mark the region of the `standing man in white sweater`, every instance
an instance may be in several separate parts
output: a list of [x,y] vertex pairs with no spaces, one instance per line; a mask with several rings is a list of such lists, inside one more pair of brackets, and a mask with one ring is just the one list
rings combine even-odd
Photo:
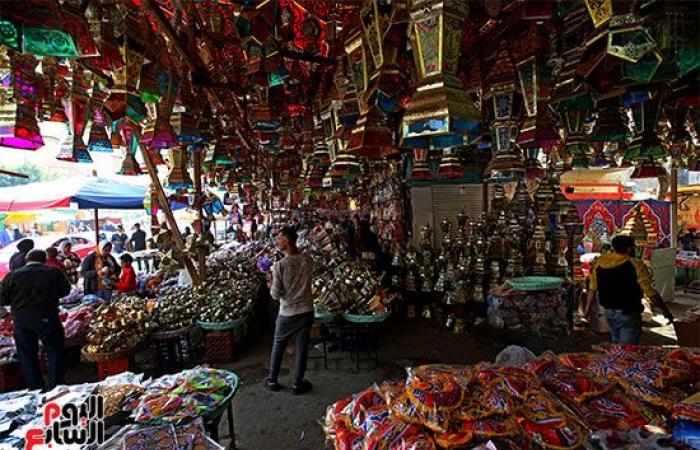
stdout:
[[295,367],[293,393],[297,395],[308,392],[312,387],[311,383],[304,379],[306,368],[311,328],[314,322],[314,311],[311,290],[311,281],[313,272],[312,261],[309,255],[300,252],[296,245],[297,239],[297,232],[292,227],[283,227],[275,239],[279,249],[285,253],[285,257],[273,266],[270,284],[270,291],[272,298],[280,301],[280,310],[277,318],[270,365],[270,372],[265,384],[273,392],[279,391],[282,387],[278,382],[280,367],[286,346],[290,339],[294,338],[295,346]]

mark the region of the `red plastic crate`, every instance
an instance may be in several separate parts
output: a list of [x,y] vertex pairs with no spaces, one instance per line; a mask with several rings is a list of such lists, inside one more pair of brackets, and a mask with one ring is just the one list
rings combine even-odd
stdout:
[[122,358],[113,360],[99,361],[97,362],[98,374],[98,378],[101,382],[104,379],[109,376],[114,375],[130,370],[130,358]]
[[235,339],[233,333],[229,331],[209,331],[204,335],[205,357],[206,362],[210,364],[231,364],[234,360],[234,343]]
[[14,361],[6,363],[0,365],[0,392],[8,392],[18,390],[25,388],[25,383],[19,362]]

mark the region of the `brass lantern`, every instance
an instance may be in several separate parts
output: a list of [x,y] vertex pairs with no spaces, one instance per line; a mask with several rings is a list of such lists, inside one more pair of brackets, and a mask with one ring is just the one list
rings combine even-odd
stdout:
[[[410,31],[419,83],[414,94],[406,107],[401,126],[402,140],[401,147],[439,149],[464,145],[467,140],[475,139],[479,133],[480,115],[476,107],[466,94],[461,81],[457,76],[458,64],[461,53],[461,32],[464,21],[468,13],[468,3],[461,0],[412,0],[410,7],[411,14]],[[465,135],[470,135],[469,139],[465,139]]]
[[500,45],[493,68],[487,78],[488,87],[484,95],[487,101],[485,105],[490,109],[492,120],[491,127],[495,142],[495,150],[493,159],[486,170],[487,177],[496,182],[508,181],[521,178],[524,174],[524,169],[521,152],[514,146],[518,133],[518,125],[515,107],[516,93],[515,68],[510,57],[510,53],[504,40]]

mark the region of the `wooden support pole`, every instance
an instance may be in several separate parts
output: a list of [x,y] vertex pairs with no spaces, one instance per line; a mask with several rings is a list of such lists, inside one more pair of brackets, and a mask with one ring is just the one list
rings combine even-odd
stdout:
[[[194,178],[195,196],[198,200],[197,205],[197,216],[201,225],[199,234],[204,235],[203,218],[203,206],[202,197],[203,193],[202,186],[202,153],[204,148],[194,152]],[[206,282],[206,257],[205,248],[200,245],[197,251],[198,269],[202,282]]]
[[17,172],[7,170],[3,169],[0,169],[0,175],[5,175],[18,178],[28,179],[29,175]]
[[100,244],[99,231],[100,228],[99,223],[99,219],[98,210],[96,207],[94,210],[94,227],[96,247],[98,249],[100,248]]
[[[175,246],[178,251],[182,252],[184,248],[182,237],[166,196],[161,183],[157,175],[156,169],[146,149],[143,145],[139,144],[139,146],[159,202],[159,204],[166,218]],[[188,256],[183,259],[185,267],[190,277],[195,285],[200,284],[200,277],[192,261]]]
[[671,170],[671,209],[672,207],[671,216],[671,244],[672,248],[676,248],[679,231],[678,226],[678,170],[674,161]]

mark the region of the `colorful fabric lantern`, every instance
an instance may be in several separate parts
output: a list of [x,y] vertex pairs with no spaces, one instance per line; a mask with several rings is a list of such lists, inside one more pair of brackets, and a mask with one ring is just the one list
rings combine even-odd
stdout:
[[73,57],[78,57],[79,55],[71,35],[61,30],[48,28],[40,28],[22,27],[22,48],[24,53],[30,53],[42,56]]
[[[114,121],[121,118],[127,114],[127,107],[128,97],[133,95],[132,93],[137,92],[137,86],[139,81],[144,59],[145,46],[136,39],[129,37],[126,43],[120,46],[120,52],[125,65],[121,68],[112,72],[114,84],[110,90],[110,95],[106,101],[104,106],[110,111],[110,115]],[[138,123],[139,119],[134,122]]]
[[169,171],[164,183],[168,188],[179,190],[192,188],[193,184],[190,175],[187,169],[189,153],[184,147],[184,145],[169,148]]
[[428,162],[429,151],[426,149],[416,148],[412,150],[412,163],[410,179],[413,181],[424,181],[432,179],[433,175],[429,167]]
[[[35,150],[44,145],[43,139],[40,133],[36,116],[39,104],[37,80],[35,69],[37,65],[37,61],[32,55],[17,53],[11,58],[11,70],[12,98],[5,104],[1,106],[2,110],[0,114],[0,146],[29,150]],[[3,83],[11,82],[6,73]],[[4,95],[9,95],[9,91]]]
[[460,0],[424,0],[411,3],[411,35],[419,82],[417,89],[406,107],[401,126],[402,147],[439,149],[460,146],[477,137],[479,132],[480,116],[476,107],[469,99],[464,91],[461,80],[457,76],[458,64],[461,53],[461,29],[468,12],[467,3]]
[[361,170],[357,156],[346,151],[342,151],[337,156],[329,168],[323,183],[324,187],[344,187],[358,178],[360,174]]
[[70,105],[71,107],[69,134],[67,139],[62,145],[59,153],[56,159],[69,162],[84,163],[91,163],[92,159],[88,151],[83,138],[85,132],[86,122],[90,114],[91,106],[91,102],[88,91],[91,86],[91,82],[88,76],[84,73],[82,68],[76,66],[73,72],[73,82]]
[[106,131],[106,118],[103,112],[104,102],[107,96],[106,91],[101,88],[100,83],[96,80],[93,87],[92,106],[92,120],[87,147],[88,151],[113,153],[112,142]]
[[451,179],[456,179],[464,177],[464,168],[461,163],[459,156],[456,149],[451,148],[449,149],[444,149],[443,154],[438,167],[437,175],[442,178]]
[[597,35],[586,43],[586,50],[577,69],[580,76],[585,79],[586,83],[600,93],[607,93],[620,84],[633,84],[646,83],[652,80],[656,71],[663,61],[663,57],[649,31],[641,25],[639,17],[628,12],[633,3],[616,1],[615,5],[620,5],[620,11],[610,19],[607,26],[600,29]]
[[122,162],[119,174],[123,175],[132,176],[138,175],[142,173],[140,166],[136,159],[136,153],[138,152],[139,144],[137,139],[133,131],[132,125],[125,121],[121,125],[122,138],[126,145],[124,158]]
[[385,124],[381,111],[377,107],[373,107],[361,115],[351,133],[348,142],[347,151],[358,156],[373,159],[381,158],[396,152],[396,148],[394,145],[393,134]]

